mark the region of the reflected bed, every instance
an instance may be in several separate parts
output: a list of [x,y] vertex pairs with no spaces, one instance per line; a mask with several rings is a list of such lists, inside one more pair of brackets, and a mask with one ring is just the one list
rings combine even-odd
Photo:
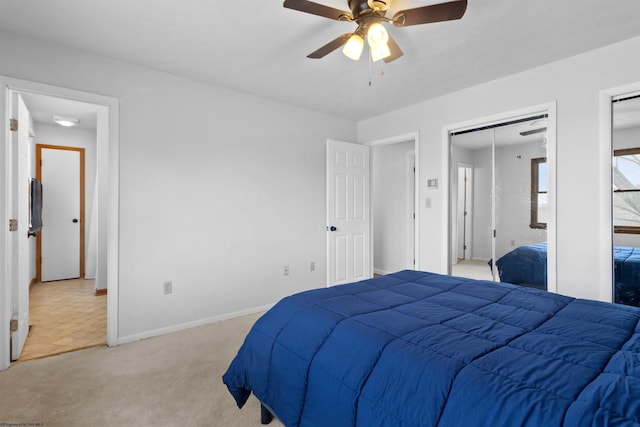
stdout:
[[[546,242],[536,244],[521,246],[511,251],[497,260],[496,265],[498,272],[501,281],[545,290],[547,286],[547,246]],[[615,287],[614,302],[627,305],[640,306],[640,248],[633,247],[615,246],[613,250]]]

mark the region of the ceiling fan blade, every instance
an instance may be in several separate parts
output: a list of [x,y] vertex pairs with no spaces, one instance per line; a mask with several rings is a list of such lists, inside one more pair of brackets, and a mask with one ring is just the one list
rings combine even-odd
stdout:
[[393,38],[389,34],[389,38],[387,43],[390,51],[391,55],[383,59],[385,63],[388,63],[403,56],[403,52]]
[[284,7],[299,11],[308,13],[331,19],[342,21],[343,20],[350,21],[354,19],[351,13],[306,0],[285,0],[283,4]]
[[344,45],[345,45],[353,33],[345,33],[313,52],[306,57],[316,59],[324,58],[323,57]]
[[393,25],[400,27],[453,20],[460,19],[465,13],[467,6],[467,0],[458,0],[454,1],[399,11],[393,16]]

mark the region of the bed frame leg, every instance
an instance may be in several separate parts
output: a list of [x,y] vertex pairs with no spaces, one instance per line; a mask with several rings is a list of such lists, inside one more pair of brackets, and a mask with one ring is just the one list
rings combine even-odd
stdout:
[[261,424],[266,425],[266,424],[270,424],[274,417],[270,410],[268,409],[261,403],[260,407],[261,409]]

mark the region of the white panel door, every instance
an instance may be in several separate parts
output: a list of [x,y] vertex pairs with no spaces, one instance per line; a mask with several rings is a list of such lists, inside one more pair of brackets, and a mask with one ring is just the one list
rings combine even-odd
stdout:
[[41,169],[43,206],[42,211],[42,254],[41,269],[42,281],[62,280],[80,277],[80,152],[75,150],[42,148],[41,155],[42,162]]
[[327,266],[327,282],[328,286],[360,280],[372,277],[370,233],[370,195],[369,182],[370,176],[369,147],[340,141],[328,140],[327,145],[327,249],[328,253]]
[[12,345],[11,360],[17,360],[22,352],[29,330],[29,287],[31,279],[29,275],[29,244],[28,240],[30,179],[29,172],[29,113],[19,93],[12,92],[12,117],[18,120],[18,130],[12,133],[12,217],[18,220],[18,230],[11,233],[12,281],[12,319],[17,320],[18,324],[17,330],[12,333]]

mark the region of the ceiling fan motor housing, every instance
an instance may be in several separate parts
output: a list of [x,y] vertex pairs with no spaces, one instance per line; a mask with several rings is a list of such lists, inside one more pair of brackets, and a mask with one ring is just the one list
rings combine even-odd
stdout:
[[390,1],[388,0],[368,0],[367,2],[369,7],[374,10],[377,10],[384,11],[388,9],[390,5]]

